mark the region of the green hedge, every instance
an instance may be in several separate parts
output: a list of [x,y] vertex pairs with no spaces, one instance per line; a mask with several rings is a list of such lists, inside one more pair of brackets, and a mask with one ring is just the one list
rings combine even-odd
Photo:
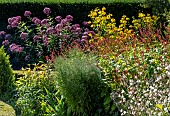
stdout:
[[23,16],[25,10],[29,10],[32,12],[32,16],[34,16],[38,17],[42,19],[45,17],[45,13],[44,15],[43,12],[44,7],[48,7],[51,8],[52,12],[52,16],[56,16],[60,15],[63,17],[64,17],[69,14],[73,16],[74,18],[74,23],[77,23],[82,24],[83,21],[87,21],[91,19],[88,18],[88,15],[92,9],[94,9],[97,7],[101,8],[101,7],[105,6],[107,10],[107,12],[112,13],[114,18],[116,18],[118,21],[123,14],[124,14],[128,16],[129,17],[136,16],[140,10],[140,12],[143,12],[151,13],[151,8],[145,8],[141,7],[139,3],[120,3],[102,4],[97,4],[79,3],[69,4],[59,3],[61,4],[53,3],[10,3],[3,3],[5,4],[0,4],[0,25],[0,30],[5,30],[7,25],[7,21],[9,17],[17,16],[18,15]]

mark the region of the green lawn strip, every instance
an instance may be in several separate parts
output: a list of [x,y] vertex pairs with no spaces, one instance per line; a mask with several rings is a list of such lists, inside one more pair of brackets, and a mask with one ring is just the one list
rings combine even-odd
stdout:
[[28,2],[34,2],[32,3],[36,2],[40,3],[38,2],[42,3],[40,2],[49,3],[81,3],[85,2],[92,3],[108,3],[121,2],[128,3],[135,2],[133,3],[142,2],[146,0],[0,0],[0,3],[13,3]]
[[12,106],[11,106],[0,100],[0,116],[16,116],[15,111]]

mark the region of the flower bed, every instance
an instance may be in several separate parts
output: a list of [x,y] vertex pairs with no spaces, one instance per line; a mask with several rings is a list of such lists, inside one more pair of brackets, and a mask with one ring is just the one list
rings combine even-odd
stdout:
[[[17,110],[20,111],[21,115],[73,115],[77,116],[82,115],[86,116],[91,115],[169,115],[170,109],[170,87],[169,89],[170,81],[170,43],[169,35],[170,31],[169,22],[167,21],[168,24],[158,24],[159,16],[141,13],[136,17],[130,18],[125,15],[123,15],[118,25],[110,13],[108,14],[105,7],[92,10],[88,16],[92,20],[83,22],[84,27],[82,27],[78,24],[72,24],[73,17],[70,14],[63,18],[61,16],[51,17],[51,9],[46,7],[43,11],[48,17],[44,19],[40,19],[36,17],[31,17],[32,13],[29,11],[25,11],[24,15],[28,20],[28,22],[23,22],[19,16],[9,18],[8,23],[9,23],[8,28],[13,30],[15,34],[9,35],[2,31],[0,34],[5,38],[1,41],[5,47],[7,53],[11,56],[11,61],[23,63],[22,72],[23,76],[17,78],[15,82],[16,86],[14,94],[16,103]],[[165,16],[170,17],[166,11]]]

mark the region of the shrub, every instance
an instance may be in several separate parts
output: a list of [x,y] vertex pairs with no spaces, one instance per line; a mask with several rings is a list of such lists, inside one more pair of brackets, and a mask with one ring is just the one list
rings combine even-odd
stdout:
[[54,81],[53,74],[52,74],[50,69],[49,68],[46,64],[42,64],[38,65],[35,65],[33,70],[29,69],[31,68],[23,69],[24,73],[24,76],[19,78],[16,82],[17,84],[17,94],[18,98],[16,102],[16,105],[21,112],[21,115],[27,116],[28,115],[32,116],[35,115],[39,116],[46,115],[66,115],[64,114],[67,110],[63,108],[67,106],[64,102],[64,99],[60,94],[59,90],[58,90],[56,82]]
[[8,92],[12,90],[14,86],[14,80],[15,82],[13,71],[10,64],[9,58],[8,54],[7,56],[4,50],[4,49],[3,45],[0,49],[0,81],[1,79],[0,84],[0,94],[3,94],[4,92]]
[[73,51],[69,51],[68,55],[63,57],[57,57],[55,61],[56,75],[56,79],[58,83],[59,87],[59,88],[66,99],[67,102],[73,112],[73,115],[94,115],[96,111],[98,108],[100,98],[101,86],[102,86],[101,81],[101,74],[99,69],[95,66],[93,61],[92,60],[88,60],[89,57],[88,57],[84,54],[81,52],[77,50],[71,50]]

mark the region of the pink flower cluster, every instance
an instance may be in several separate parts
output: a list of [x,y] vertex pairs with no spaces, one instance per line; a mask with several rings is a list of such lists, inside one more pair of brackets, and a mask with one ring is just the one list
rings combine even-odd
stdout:
[[10,45],[9,48],[11,52],[15,52],[18,53],[22,52],[24,48],[22,47],[20,46],[22,45],[18,45],[14,43]]
[[18,16],[10,18],[8,20],[9,25],[7,27],[8,29],[13,28],[18,26],[21,20],[21,16]]

